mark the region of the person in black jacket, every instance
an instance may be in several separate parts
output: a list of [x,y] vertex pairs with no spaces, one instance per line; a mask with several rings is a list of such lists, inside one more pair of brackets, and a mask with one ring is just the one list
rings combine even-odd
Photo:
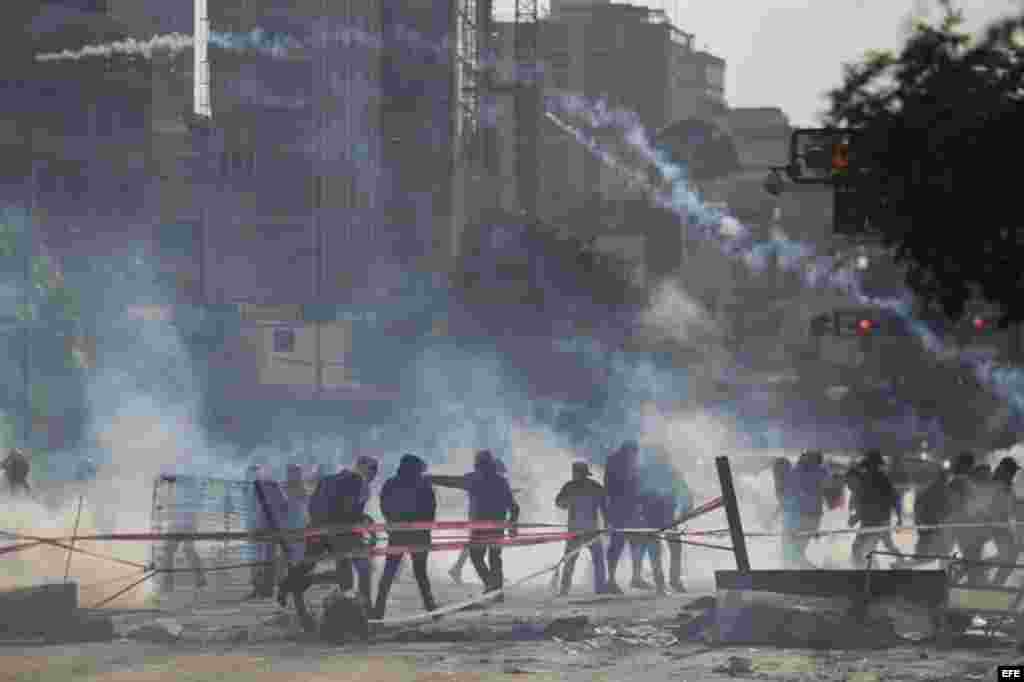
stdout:
[[[518,521],[520,510],[514,498],[508,480],[498,473],[497,461],[490,451],[482,450],[476,454],[473,472],[460,476],[445,476],[433,475],[427,477],[432,485],[462,489],[468,493],[470,505],[469,516],[470,521],[510,522],[514,524]],[[470,533],[470,558],[488,593],[502,589],[504,582],[501,544],[488,544],[505,537],[505,528],[493,529],[473,529]],[[511,528],[508,534],[513,537],[517,535],[516,528]],[[503,595],[499,595],[495,601],[503,601]]]
[[[884,460],[880,452],[876,450],[868,451],[863,463],[857,490],[854,497],[855,516],[851,521],[859,520],[862,530],[856,535],[851,552],[853,565],[857,568],[863,568],[866,564],[868,554],[874,549],[878,542],[885,542],[890,532],[888,528],[891,522],[892,512],[896,512],[898,524],[902,525],[902,512],[899,497],[889,478],[883,470]],[[863,529],[885,527],[883,530],[863,530]]]
[[[367,456],[360,456],[352,469],[346,469],[334,475],[321,478],[309,502],[310,527],[317,528],[327,526],[360,526],[368,521],[365,511],[369,487],[378,470],[377,459]],[[333,552],[354,552],[365,548],[365,541],[359,532],[348,531],[307,537],[305,559],[293,565],[279,587],[278,600],[283,604],[291,593],[302,615],[304,607],[300,603],[306,590],[312,585],[311,574],[321,556]],[[335,559],[338,587],[344,592],[351,590],[354,582],[353,567],[357,570],[359,577],[358,590],[366,608],[371,607],[371,587],[368,558],[344,556]],[[315,623],[304,618],[303,626],[308,630],[315,628]],[[326,509],[320,509],[320,500],[326,500]]]
[[19,488],[23,489],[25,493],[31,493],[31,489],[28,482],[30,467],[29,460],[19,448],[12,448],[7,456],[0,465],[4,473],[7,480],[8,486],[12,494],[16,493]]
[[[436,518],[437,503],[433,488],[423,475],[427,467],[423,459],[411,454],[406,454],[401,458],[397,474],[384,484],[380,496],[381,511],[388,524],[400,523],[433,522]],[[417,548],[410,551],[414,575],[426,610],[435,611],[437,607],[433,598],[427,570],[428,548],[431,542],[431,530],[389,531],[388,547]],[[373,617],[380,620],[384,617],[389,591],[405,554],[393,554],[389,553],[379,582]]]
[[[640,507],[639,472],[639,447],[635,441],[626,441],[616,452],[609,456],[605,469],[604,486],[608,499],[608,526],[615,528],[624,528],[638,520]],[[612,531],[607,554],[608,568],[607,590],[614,594],[623,594],[616,581],[616,571],[626,540],[622,532]],[[642,543],[631,537],[629,541],[631,557],[633,561],[633,586],[644,586],[640,573],[642,555]]]
[[[998,554],[996,561],[1007,565],[1016,563],[1020,550],[1013,528],[1008,526],[1016,517],[1016,502],[1013,486],[1013,481],[1021,467],[1012,457],[1004,457],[997,466],[992,476],[993,486],[990,518],[995,525],[992,532]],[[1003,566],[998,568],[992,580],[992,584],[1003,587],[1013,573],[1013,569]]]

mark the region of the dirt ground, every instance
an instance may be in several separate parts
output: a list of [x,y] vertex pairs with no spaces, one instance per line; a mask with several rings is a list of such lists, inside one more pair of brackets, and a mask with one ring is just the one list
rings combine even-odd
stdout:
[[[156,610],[115,612],[115,624],[120,635],[154,622],[169,623],[178,636],[175,642],[157,643],[124,638],[108,643],[50,646],[9,645],[0,647],[0,682],[214,682],[314,682],[333,680],[380,682],[604,681],[664,680],[702,682],[747,679],[780,681],[813,680],[824,682],[963,682],[994,679],[994,666],[1020,660],[1009,643],[998,642],[940,652],[930,645],[909,645],[882,651],[804,651],[767,648],[710,647],[700,642],[672,641],[679,610],[702,593],[657,598],[641,591],[617,597],[594,597],[582,586],[569,598],[554,598],[542,587],[511,588],[506,601],[481,611],[459,612],[430,625],[380,627],[371,642],[331,647],[302,634],[288,615],[271,602],[240,603],[235,595],[175,595]],[[557,639],[543,628],[557,619],[585,615],[595,631],[580,642]],[[407,580],[394,587],[388,616],[417,613],[421,604],[414,584]],[[434,586],[441,603],[454,603],[479,593],[477,586],[458,587],[437,579]],[[735,677],[722,669],[733,657],[747,661],[749,671],[735,670]]]

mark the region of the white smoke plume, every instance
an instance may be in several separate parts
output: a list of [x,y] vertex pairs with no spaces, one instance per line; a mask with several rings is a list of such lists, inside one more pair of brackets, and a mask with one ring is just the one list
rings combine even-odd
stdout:
[[34,57],[38,61],[79,61],[83,59],[100,57],[109,58],[118,54],[141,56],[147,59],[151,59],[154,53],[166,52],[173,56],[193,46],[193,36],[176,33],[155,36],[145,41],[140,41],[133,38],[100,45],[89,45],[77,50],[64,50],[60,52],[39,54]]

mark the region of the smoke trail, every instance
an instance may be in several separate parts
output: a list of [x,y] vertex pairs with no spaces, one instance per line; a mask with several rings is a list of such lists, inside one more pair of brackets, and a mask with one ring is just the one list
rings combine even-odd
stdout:
[[[828,286],[849,295],[862,304],[890,311],[903,319],[928,351],[946,361],[953,357],[972,369],[980,382],[992,388],[1020,414],[1024,414],[1024,372],[1018,368],[1002,366],[993,361],[967,358],[962,350],[942,339],[923,322],[912,318],[909,292],[899,297],[884,299],[865,294],[861,286],[860,275],[853,265],[837,266],[836,259],[818,256],[810,246],[792,241],[780,229],[776,229],[768,242],[755,246],[748,242],[749,230],[737,222],[729,221],[722,211],[708,208],[697,193],[685,180],[685,169],[669,162],[665,155],[649,146],[649,138],[634,116],[610,110],[602,103],[591,103],[578,96],[548,97],[549,119],[559,118],[551,110],[582,119],[589,128],[616,128],[641,155],[657,166],[672,188],[667,192],[643,182],[654,202],[684,218],[696,219],[704,237],[716,243],[726,255],[743,261],[751,268],[763,267],[767,250],[780,254],[780,267],[802,274],[806,284],[813,288]],[[561,127],[572,131],[573,135],[614,168],[617,163],[600,150],[593,137],[580,128],[560,121]]]
[[174,56],[193,46],[193,40],[191,36],[177,33],[156,36],[146,41],[139,41],[133,38],[100,45],[89,45],[77,50],[66,50],[56,53],[43,53],[35,56],[36,61],[77,61],[95,57],[110,58],[118,54],[132,55],[151,59],[155,53],[167,53]]

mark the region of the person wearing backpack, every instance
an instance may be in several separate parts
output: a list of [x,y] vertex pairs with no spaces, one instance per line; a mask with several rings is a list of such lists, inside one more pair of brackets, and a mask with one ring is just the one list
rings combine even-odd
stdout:
[[[401,458],[397,473],[385,483],[381,491],[380,500],[381,511],[388,524],[436,521],[437,502],[433,487],[423,478],[428,465],[420,458],[411,454],[405,454]],[[413,548],[410,553],[414,574],[425,609],[430,612],[438,609],[433,597],[427,569],[428,549],[431,543],[431,530],[396,530],[388,534],[388,547]],[[388,554],[379,583],[373,614],[374,619],[383,619],[391,586],[405,554]]]
[[[902,524],[902,511],[900,507],[900,498],[890,480],[883,470],[884,460],[879,450],[872,450],[867,453],[864,461],[857,492],[854,496],[854,516],[851,521],[859,521],[862,529],[854,540],[850,555],[855,568],[864,568],[867,563],[867,556],[880,541],[885,542],[887,538],[891,541],[889,526],[891,522],[892,511],[896,512],[898,524]],[[892,549],[896,549],[893,542]]]
[[[462,489],[468,493],[470,505],[469,521],[510,522],[514,524],[518,521],[520,509],[514,498],[509,482],[498,473],[497,460],[489,450],[482,450],[476,453],[474,471],[461,476],[427,476],[432,485]],[[505,537],[505,528],[491,529],[475,528],[470,531],[470,559],[485,587],[485,594],[503,589],[504,579],[502,557],[502,548],[500,544],[489,544]],[[516,537],[518,532],[513,528],[509,530],[509,536]],[[495,601],[504,601],[503,595],[499,595]]]
[[[367,522],[365,510],[369,487],[377,473],[378,465],[376,458],[363,455],[358,457],[354,466],[320,480],[309,502],[310,527],[320,529],[337,526],[359,527]],[[312,584],[311,574],[323,554],[357,551],[366,548],[363,532],[339,529],[307,537],[304,561],[294,563],[279,587],[278,601],[283,604],[290,593],[297,603]],[[343,556],[335,559],[336,573],[339,588],[344,592],[351,591],[354,582],[353,569],[359,574],[358,591],[366,609],[371,608],[371,592],[369,563],[366,557]]]

